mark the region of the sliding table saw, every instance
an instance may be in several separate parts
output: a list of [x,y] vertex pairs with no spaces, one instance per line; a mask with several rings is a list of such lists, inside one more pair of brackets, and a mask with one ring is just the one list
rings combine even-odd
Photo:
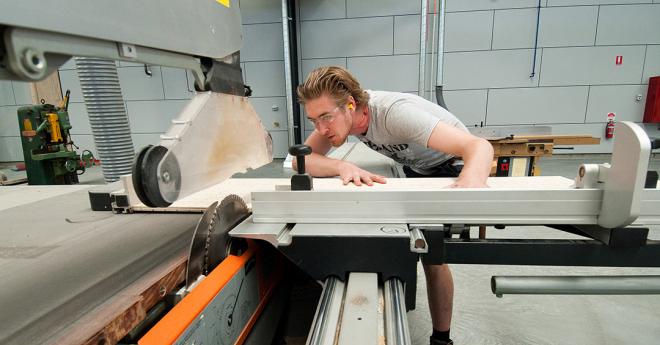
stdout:
[[[337,179],[316,179],[313,190],[291,190],[289,180],[225,180],[236,172],[263,165],[271,159],[271,140],[249,103],[240,68],[241,24],[236,1],[183,2],[150,0],[137,8],[130,3],[71,1],[75,11],[63,11],[59,4],[27,0],[6,5],[0,13],[0,78],[33,81],[43,79],[73,56],[88,56],[184,68],[194,75],[198,92],[156,146],[144,148],[138,155],[131,174],[102,192],[79,186],[62,190],[45,187],[12,189],[2,197],[3,246],[2,253],[3,279],[0,283],[0,342],[8,344],[56,343],[61,344],[268,344],[282,336],[293,277],[304,277],[324,290],[303,308],[311,313],[307,344],[410,344],[405,311],[415,308],[416,263],[467,263],[660,267],[660,243],[648,240],[646,225],[660,223],[660,195],[657,187],[646,183],[651,141],[637,125],[620,122],[611,165],[583,165],[574,181],[558,178],[491,178],[491,189],[445,189],[452,179],[426,180],[423,186],[412,180],[389,180],[389,184],[368,189],[343,186]],[[544,225],[590,238],[579,241],[501,241],[466,239],[466,228],[481,225]],[[633,285],[615,279],[604,282],[585,279],[596,293],[659,293],[657,277],[639,277]],[[493,277],[493,290],[495,294],[539,292],[515,277]],[[102,199],[113,212],[90,211],[88,196],[94,209]],[[557,278],[561,291],[574,291],[569,282]],[[35,210],[50,210],[46,217],[35,217]]]

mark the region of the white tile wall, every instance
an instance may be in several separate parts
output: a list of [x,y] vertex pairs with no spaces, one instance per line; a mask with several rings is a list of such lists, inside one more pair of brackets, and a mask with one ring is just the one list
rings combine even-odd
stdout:
[[163,84],[163,80],[161,72],[161,67],[157,66],[150,66],[152,73],[151,77],[145,73],[144,67],[143,65],[139,67],[126,67],[118,68],[117,72],[122,89],[122,93],[125,101],[140,100],[161,100],[165,98]]
[[241,52],[241,61],[247,62],[251,61],[280,60],[284,60],[282,26],[280,22],[273,24],[263,24],[243,25],[244,42],[259,42],[259,44],[246,44]]
[[[607,114],[613,111],[616,115],[616,121],[623,121],[642,122],[648,87],[647,85],[615,85],[611,86],[591,86],[590,89],[586,120],[587,123],[596,122],[605,123],[607,120]],[[639,101],[636,98],[641,97]]]
[[393,0],[379,0],[377,3],[369,1],[359,0],[346,0],[347,6],[347,17],[362,17],[385,16],[394,15],[419,14],[421,10],[421,2],[412,0],[407,1]]
[[[594,44],[598,11],[598,6],[580,6],[576,7],[542,8],[539,24],[539,39],[538,43],[540,47],[581,46],[590,46]],[[493,49],[533,48],[535,40],[537,17],[537,9],[532,8],[528,9],[500,10],[495,11],[495,18],[493,30]]]
[[308,59],[302,60],[302,71],[301,80],[304,80],[309,73],[316,68],[326,66],[340,66],[346,68],[346,58],[333,58],[329,59]]
[[245,63],[246,84],[251,86],[253,93],[253,97],[262,97],[285,96],[284,65],[283,61],[273,61],[271,62],[249,62]]
[[535,0],[468,0],[470,1],[462,0],[446,0],[446,12],[465,11],[490,10],[493,9],[505,9],[522,8],[537,7],[539,1]]
[[63,93],[66,93],[67,90],[70,90],[70,102],[84,102],[81,88],[76,69],[71,70],[63,70],[59,71],[61,88]]
[[445,46],[444,52],[463,51],[486,50],[491,50],[493,28],[493,11],[475,11],[471,12],[446,13]]
[[487,90],[483,89],[481,90],[472,90],[450,91],[443,92],[444,99],[449,111],[462,121],[467,126],[480,126],[485,120],[487,101]]
[[652,3],[652,0],[547,0],[547,6],[569,6],[592,5],[600,5],[623,4],[637,4]]
[[299,2],[300,6],[300,20],[336,19],[345,18],[346,16],[346,0],[306,0]]
[[394,54],[419,54],[420,46],[420,40],[413,38],[419,37],[420,29],[420,15],[409,15],[405,16],[394,16]]
[[660,44],[660,4],[654,4],[652,5],[623,5],[601,6],[598,25],[598,33],[596,41],[596,45],[620,45],[643,44]]
[[0,106],[0,137],[10,137],[14,136],[18,137],[20,135],[19,131],[19,127],[17,111],[20,107],[12,105],[10,106]]
[[660,45],[649,45],[647,47],[645,59],[644,71],[642,79],[642,83],[647,84],[649,83],[649,78],[655,76],[660,76]]
[[528,9],[496,10],[494,14],[493,36],[492,49],[505,49],[528,48],[533,48],[535,39],[535,31],[536,25],[537,9]]
[[273,158],[283,158],[287,156],[288,150],[288,131],[270,131],[271,136],[273,141]]
[[96,147],[93,136],[90,134],[72,134],[71,137],[75,144],[79,149],[76,151],[80,153],[85,150],[90,150],[94,154],[97,159],[101,158],[98,156]]
[[355,76],[360,82],[363,88],[384,90],[391,91],[415,91],[418,89],[417,80],[418,82],[419,60],[418,55],[392,55],[394,56],[372,57],[356,57],[348,58],[347,67]]
[[144,147],[148,145],[157,145],[160,141],[160,133],[137,133],[132,135],[133,140],[134,150],[137,152]]
[[74,69],[76,68],[75,59],[73,58],[71,58],[64,64],[59,68],[60,71],[65,70],[69,70]]
[[276,130],[278,131],[287,130],[288,117],[286,105],[286,97],[280,97],[256,98],[252,97],[250,102],[259,116],[263,124],[267,130],[272,131]]
[[579,6],[577,7],[566,7],[546,8],[541,11],[539,38],[539,45],[543,47],[584,46],[590,46],[594,44],[596,33],[596,27],[598,20],[598,6]]
[[21,141],[19,136],[13,137],[0,137],[0,161],[7,162],[11,162],[22,161],[24,160]]
[[[444,84],[447,90],[466,89],[502,88],[511,87],[529,87],[538,85],[538,78],[530,78],[534,51],[530,49],[516,50],[476,51],[472,52],[444,53]],[[536,71],[539,71],[541,53],[537,57]]]
[[192,82],[189,82],[187,78],[187,72],[183,69],[167,67],[161,67],[164,95],[165,99],[190,99],[194,93],[194,78],[192,78]]
[[73,134],[91,134],[91,128],[87,111],[84,103],[73,103],[69,102],[69,116],[70,122],[72,127],[70,132],[73,136]]
[[[554,48],[544,48],[541,72],[541,86],[582,85],[623,84],[640,84],[644,59],[645,46],[607,46],[602,47]],[[624,56],[622,65],[616,65],[616,56]]]
[[393,51],[393,33],[394,21],[393,17],[375,17],[370,18],[312,21],[305,21],[301,23],[301,58],[322,58],[354,56],[390,55]]
[[574,87],[544,87],[513,89],[489,89],[486,122],[489,125],[522,125],[564,123],[584,123],[584,115],[587,103],[588,86],[578,86]]
[[12,81],[13,92],[15,99],[17,105],[27,105],[32,104],[32,96],[31,85],[27,82],[16,81]]
[[13,90],[11,81],[6,81],[0,80],[0,106],[12,105],[16,104]]
[[11,162],[23,160],[22,146],[21,144],[17,111],[20,105],[17,105],[14,93],[13,81],[0,81],[0,162],[5,161]]
[[281,2],[269,0],[240,0],[240,7],[243,24],[266,23],[281,22]]
[[131,132],[135,134],[139,133],[143,134],[154,133],[164,133],[170,127],[171,121],[178,115],[188,102],[187,100],[162,100],[158,101],[128,101],[126,102]]

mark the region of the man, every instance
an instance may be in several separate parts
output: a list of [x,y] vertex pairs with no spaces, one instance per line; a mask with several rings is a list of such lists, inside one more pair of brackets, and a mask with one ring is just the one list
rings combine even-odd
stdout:
[[[306,158],[306,170],[311,176],[322,177],[340,176],[344,184],[353,183],[359,186],[363,184],[386,183],[385,178],[362,169],[352,163],[324,157],[332,146],[337,147],[343,144],[349,135],[354,135],[372,149],[391,158],[404,165],[404,171],[408,177],[457,177],[451,188],[487,187],[486,182],[490,172],[493,158],[493,148],[486,140],[471,135],[463,124],[453,115],[443,108],[418,96],[403,93],[363,90],[356,79],[346,69],[334,66],[317,68],[310,73],[304,83],[297,88],[299,102],[303,104],[310,120],[316,129],[305,142],[314,152]],[[449,336],[453,299],[453,282],[451,272],[447,265],[424,265],[433,331],[430,341],[431,345],[448,345],[453,343]],[[461,157],[465,163],[462,169],[454,157]]]

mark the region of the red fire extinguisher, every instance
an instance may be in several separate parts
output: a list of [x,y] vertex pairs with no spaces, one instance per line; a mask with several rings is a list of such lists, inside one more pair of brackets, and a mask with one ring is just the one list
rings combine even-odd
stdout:
[[606,139],[612,139],[614,135],[615,124],[614,122],[615,114],[613,113],[608,113],[607,118],[608,116],[608,120],[606,125],[605,134]]

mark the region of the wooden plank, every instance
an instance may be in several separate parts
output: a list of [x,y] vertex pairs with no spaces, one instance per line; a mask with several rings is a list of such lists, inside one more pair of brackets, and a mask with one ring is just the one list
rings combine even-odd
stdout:
[[[270,178],[248,179],[241,178],[237,179],[230,179],[177,201],[165,210],[171,212],[195,210],[203,210],[215,201],[219,201],[230,194],[236,194],[242,197],[247,204],[251,207],[251,192],[264,191],[286,190],[290,185],[290,179],[284,178]],[[367,192],[390,191],[431,191],[446,188],[454,182],[454,178],[427,178],[421,179],[399,178],[388,178],[386,184],[375,184],[371,187],[367,186],[344,185],[339,178],[314,178],[314,191],[334,191],[357,190]],[[490,177],[487,182],[490,188],[501,189],[569,189],[574,182],[570,179],[558,176],[540,176],[536,177]],[[142,212],[142,207],[134,209]]]
[[510,143],[496,142],[492,144],[494,151],[494,156],[497,157],[503,156],[508,157],[518,156],[519,157],[528,157],[551,156],[553,151],[554,145],[553,143]]
[[33,104],[40,104],[42,99],[47,103],[57,106],[59,105],[63,97],[60,84],[59,72],[57,70],[46,78],[38,82],[32,83],[31,86],[32,100]]
[[579,138],[558,138],[553,140],[556,146],[557,145],[595,145],[600,144],[600,138],[594,137],[581,137]]
[[587,135],[537,135],[533,136],[515,136],[511,139],[503,138],[488,138],[486,139],[493,142],[508,143],[535,142],[551,142],[557,145],[594,145],[600,143],[600,138],[594,137]]
[[556,145],[596,145],[600,143],[600,138],[593,137],[589,135],[516,135],[512,139],[500,138],[495,141],[502,142],[512,142],[516,141],[523,140],[530,142],[543,142],[545,141],[554,143]]
[[58,339],[52,344],[81,344],[85,345],[110,344],[115,344],[146,318],[147,312],[169,293],[180,286],[185,280],[187,257],[179,256],[161,265],[129,286],[114,297],[92,311],[62,332],[62,337]]

